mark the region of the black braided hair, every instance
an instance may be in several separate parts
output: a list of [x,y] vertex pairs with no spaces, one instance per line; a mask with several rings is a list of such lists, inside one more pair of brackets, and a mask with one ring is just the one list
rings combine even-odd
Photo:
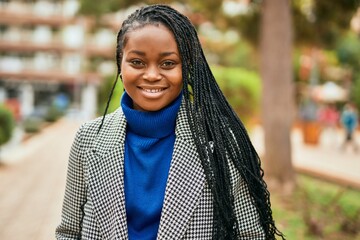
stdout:
[[[121,72],[122,51],[127,41],[127,32],[149,25],[157,25],[161,24],[168,28],[174,35],[179,51],[182,63],[183,92],[189,125],[203,166],[207,181],[213,195],[214,205],[213,213],[214,218],[213,239],[239,239],[239,231],[234,211],[234,194],[231,189],[230,178],[230,172],[228,161],[232,162],[246,183],[258,213],[260,222],[266,235],[266,239],[275,239],[275,234],[284,239],[283,235],[276,227],[272,215],[270,203],[270,194],[263,179],[264,174],[257,154],[242,123],[225,98],[216,81],[209,67],[201,46],[196,30],[188,18],[171,7],[164,5],[150,5],[137,10],[126,19],[123,23],[117,37],[116,61],[118,69],[118,77]],[[114,83],[113,91],[117,81],[117,77]],[[209,149],[214,149],[211,155]]]

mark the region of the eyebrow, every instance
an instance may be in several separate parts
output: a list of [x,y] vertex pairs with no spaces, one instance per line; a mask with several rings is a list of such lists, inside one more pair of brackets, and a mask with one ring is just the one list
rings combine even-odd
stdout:
[[179,55],[175,52],[164,52],[159,55],[163,57],[168,56],[174,54],[175,55]]
[[[145,56],[146,55],[145,52],[144,52],[137,50],[133,50],[128,53],[131,53],[136,54],[141,56]],[[173,54],[178,55],[176,52],[164,52],[159,55],[162,57],[164,57],[169,56]]]
[[145,56],[145,53],[141,51],[136,50],[132,50],[128,53],[138,54],[137,55]]

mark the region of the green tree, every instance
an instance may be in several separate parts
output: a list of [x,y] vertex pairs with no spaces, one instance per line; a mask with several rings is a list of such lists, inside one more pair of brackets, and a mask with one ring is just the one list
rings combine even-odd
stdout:
[[8,109],[1,105],[0,106],[0,146],[4,144],[9,141],[12,135],[14,127],[14,118],[12,114]]
[[354,33],[349,32],[348,34],[342,36],[337,45],[336,49],[336,53],[340,63],[346,68],[350,70],[351,74],[349,74],[348,78],[343,80],[348,82],[348,87],[350,91],[350,99],[354,101],[360,110],[360,57],[359,59],[360,53],[360,44],[359,37]]

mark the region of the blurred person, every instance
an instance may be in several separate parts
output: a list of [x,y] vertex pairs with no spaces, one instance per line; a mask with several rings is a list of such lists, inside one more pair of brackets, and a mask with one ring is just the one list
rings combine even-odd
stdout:
[[276,227],[272,215],[269,192],[264,181],[259,158],[243,125],[225,98],[217,84],[206,60],[195,29],[187,17],[167,5],[151,5],[137,10],[124,21],[117,37],[116,57],[118,72],[108,102],[108,106],[119,76],[122,81],[125,91],[122,97],[120,106],[114,113],[108,114],[106,109],[103,117],[84,124],[77,133],[70,153],[67,180],[61,222],[56,231],[57,239],[241,239],[275,239],[275,235],[284,236]]
[[326,105],[319,109],[318,118],[319,121],[322,127],[322,134],[321,132],[322,138],[328,143],[332,143],[330,144],[336,143],[337,137],[337,129],[340,116],[339,112],[334,104],[328,104],[330,105]]
[[55,96],[54,103],[55,107],[62,112],[66,112],[64,111],[69,107],[70,101],[69,96],[66,94],[62,92],[60,92]]
[[354,134],[357,128],[358,122],[358,114],[357,110],[353,104],[354,103],[347,103],[344,107],[344,108],[341,115],[341,123],[344,128],[345,132],[345,137],[344,141],[342,145],[342,149],[345,149],[348,145],[352,145],[355,152],[356,151],[358,150],[358,146],[356,142]]

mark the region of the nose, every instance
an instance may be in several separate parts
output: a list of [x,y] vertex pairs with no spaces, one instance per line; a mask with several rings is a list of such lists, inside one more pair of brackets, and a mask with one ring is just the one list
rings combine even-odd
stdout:
[[144,79],[150,81],[157,81],[161,79],[162,77],[160,73],[160,71],[157,66],[148,66],[146,69],[146,70],[143,76]]

